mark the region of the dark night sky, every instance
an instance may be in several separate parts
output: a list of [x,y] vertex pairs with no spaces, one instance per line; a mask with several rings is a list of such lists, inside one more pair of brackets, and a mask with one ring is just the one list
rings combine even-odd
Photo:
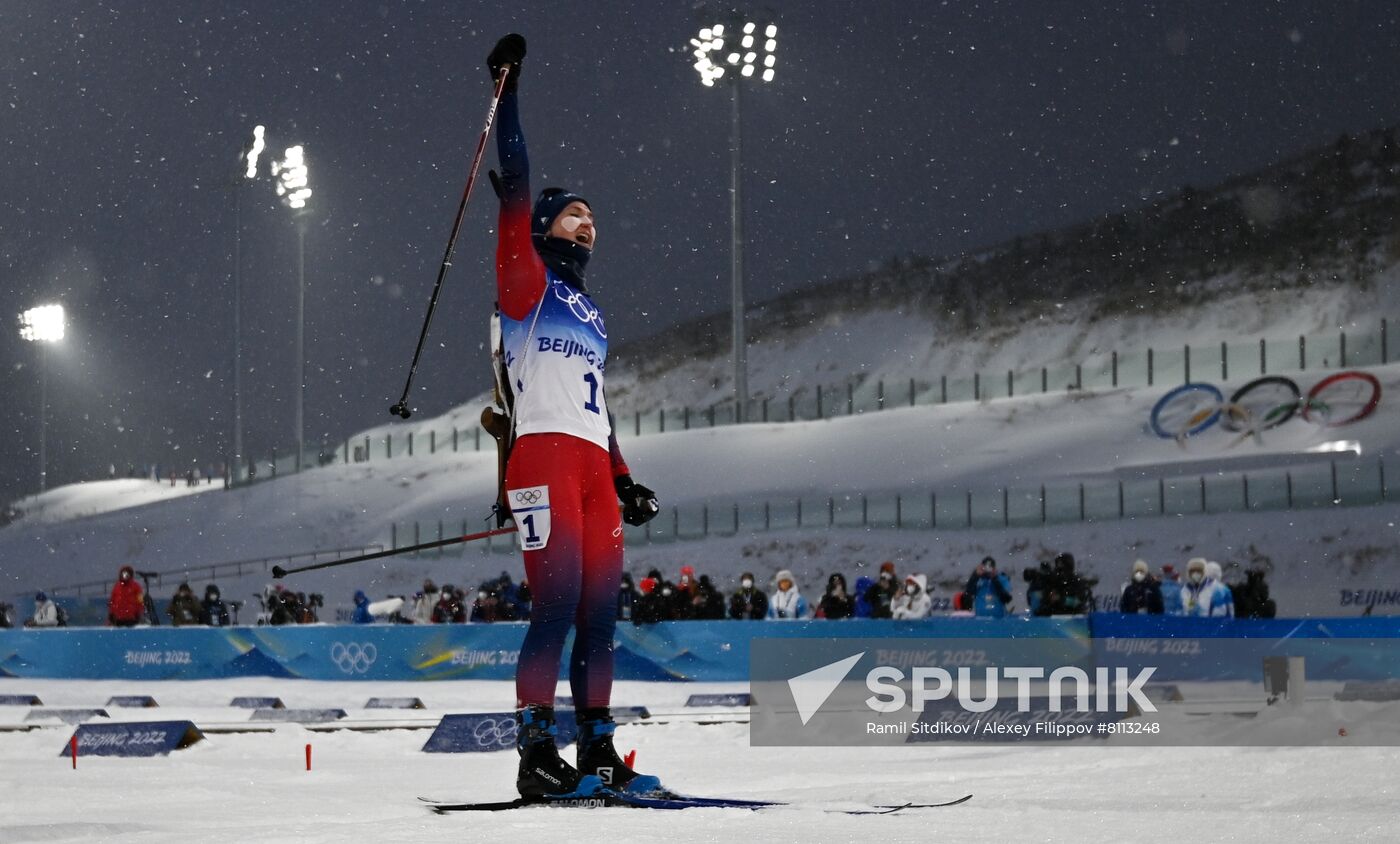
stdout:
[[[685,43],[699,24],[688,2],[533,3],[520,15],[498,2],[92,2],[0,0],[0,315],[0,500],[37,489],[38,381],[35,350],[18,338],[16,313],[47,300],[70,309],[70,338],[50,354],[50,485],[100,475],[110,462],[214,461],[230,447],[235,158],[255,122],[266,124],[273,149],[305,143],[315,192],[308,241],[308,442],[383,423],[401,386],[490,93],[481,60],[497,36],[516,29],[530,38],[521,101],[537,187],[565,183],[590,198],[599,216],[600,243],[589,273],[615,339],[634,339],[688,317],[728,309],[728,94],[699,86]],[[1156,192],[1215,181],[1352,132],[1400,122],[1399,25],[1388,4],[1353,2],[835,2],[769,3],[780,29],[778,81],[746,93],[744,119],[750,301],[863,270],[898,254],[949,254],[1141,203]],[[247,445],[256,454],[293,443],[295,230],[267,181],[242,187]],[[491,301],[494,201],[483,182],[469,210],[415,397],[420,413],[439,413],[486,386],[485,325]]]

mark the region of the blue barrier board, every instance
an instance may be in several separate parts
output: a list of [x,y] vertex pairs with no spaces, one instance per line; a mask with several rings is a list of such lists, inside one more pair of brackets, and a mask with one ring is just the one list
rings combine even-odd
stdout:
[[[452,753],[475,752],[490,752],[515,749],[518,730],[515,713],[511,712],[493,713],[451,714],[444,716],[421,750],[425,752]],[[577,739],[577,728],[572,710],[561,710],[556,713],[558,733],[555,742],[561,748]]]
[[[147,757],[168,754],[172,751],[185,748],[203,739],[203,735],[190,721],[81,724],[73,735],[77,740],[77,752],[79,756]],[[71,745],[66,743],[60,755],[68,755],[71,751]]]

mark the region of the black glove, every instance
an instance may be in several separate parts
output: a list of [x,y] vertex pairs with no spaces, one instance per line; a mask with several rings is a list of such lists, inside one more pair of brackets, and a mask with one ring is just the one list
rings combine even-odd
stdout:
[[505,91],[514,91],[517,85],[522,61],[526,54],[526,42],[522,35],[511,33],[500,39],[489,54],[486,61],[493,81],[498,81],[503,67],[509,67],[509,73],[505,87]]
[[615,488],[619,498],[623,505],[623,519],[628,525],[641,526],[659,514],[659,506],[655,493],[650,489],[633,481],[629,475],[620,475],[615,480]]

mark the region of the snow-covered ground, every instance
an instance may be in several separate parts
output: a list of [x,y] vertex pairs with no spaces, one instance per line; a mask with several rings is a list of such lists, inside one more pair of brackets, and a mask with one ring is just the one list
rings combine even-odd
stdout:
[[[1393,748],[1367,746],[1356,731],[1400,732],[1398,719],[1374,720],[1363,706],[1318,702],[1294,723],[1333,737],[1328,746],[1308,748],[1129,747],[1094,741],[1073,744],[904,746],[892,748],[750,748],[747,725],[675,723],[620,728],[619,749],[637,749],[637,765],[661,775],[672,787],[698,794],[772,798],[796,805],[759,812],[699,808],[678,813],[616,809],[532,809],[505,813],[434,816],[415,798],[501,800],[513,798],[514,754],[422,754],[427,730],[313,732],[287,724],[270,733],[213,734],[189,749],[150,759],[81,757],[76,771],[61,753],[74,729],[57,725],[24,732],[0,732],[0,842],[185,842],[191,840],[297,842],[468,840],[649,842],[772,841],[1141,841],[1393,841],[1396,798]],[[236,695],[280,695],[290,706],[360,707],[367,696],[420,696],[435,711],[494,711],[510,706],[510,683],[339,683],[246,679],[225,681],[149,683],[0,680],[0,694],[32,692],[53,706],[101,705],[112,694],[153,694],[161,708],[115,711],[120,720],[231,718],[236,711],[218,707]],[[622,683],[614,701],[661,707],[678,705],[691,692],[735,690],[737,686]],[[1226,735],[1243,740],[1279,727],[1271,717],[1195,716],[1192,727],[1207,746]],[[970,793],[975,797],[962,806],[879,816],[846,816],[821,810],[877,802],[936,801]],[[0,725],[20,719],[7,707],[0,709]],[[313,770],[305,771],[304,746],[313,745]]]

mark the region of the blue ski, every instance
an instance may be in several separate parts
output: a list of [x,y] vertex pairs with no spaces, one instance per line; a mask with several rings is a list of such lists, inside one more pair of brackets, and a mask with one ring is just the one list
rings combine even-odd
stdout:
[[[612,807],[661,810],[679,810],[695,808],[726,808],[756,811],[764,809],[785,807],[796,808],[801,804],[772,801],[688,796],[668,793],[656,796],[647,796],[607,791],[595,795],[554,800],[517,798],[513,800],[493,802],[447,802],[419,798],[434,812],[440,814],[474,811],[498,811],[534,807],[577,808],[599,808]],[[861,809],[822,809],[826,811],[850,815],[891,814],[910,809],[942,808],[962,804],[973,798],[970,794],[954,800],[936,803],[914,803],[875,805]]]

